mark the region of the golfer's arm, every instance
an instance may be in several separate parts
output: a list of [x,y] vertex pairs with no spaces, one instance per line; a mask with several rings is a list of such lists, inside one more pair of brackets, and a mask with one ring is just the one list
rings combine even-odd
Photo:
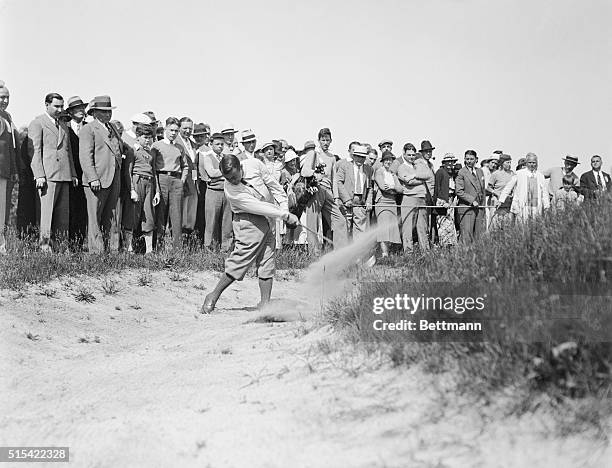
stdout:
[[225,192],[228,198],[233,212],[237,213],[241,212],[264,216],[266,217],[286,219],[288,212],[280,207],[268,202],[260,201],[246,193],[242,193],[229,195]]

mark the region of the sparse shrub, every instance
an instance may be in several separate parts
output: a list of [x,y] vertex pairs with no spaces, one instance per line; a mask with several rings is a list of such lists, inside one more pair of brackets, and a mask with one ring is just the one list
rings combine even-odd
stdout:
[[76,301],[81,302],[92,303],[96,301],[96,297],[85,287],[80,287],[78,291],[74,295]]
[[152,276],[150,272],[146,271],[142,271],[139,275],[137,281],[139,286],[146,287],[146,286],[150,286],[152,283]]
[[102,284],[101,288],[105,295],[116,295],[120,290],[119,286],[117,281],[107,278],[102,282]]

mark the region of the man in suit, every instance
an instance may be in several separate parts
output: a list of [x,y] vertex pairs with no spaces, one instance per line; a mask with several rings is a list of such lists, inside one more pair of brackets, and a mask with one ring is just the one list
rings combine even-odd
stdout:
[[116,130],[110,123],[113,107],[109,96],[96,96],[90,104],[89,113],[93,115],[93,120],[87,124],[81,129],[79,137],[79,156],[83,172],[83,182],[87,202],[88,218],[88,242],[89,252],[100,252],[108,249],[108,240],[112,220],[116,215],[116,209],[121,187],[122,142]]
[[372,208],[372,199],[373,195],[372,186],[372,179],[373,171],[371,166],[364,164],[368,153],[368,148],[362,145],[353,146],[352,161],[344,160],[339,162],[336,174],[338,190],[338,194],[346,210],[346,215],[351,227],[350,231],[353,233],[363,233],[367,229],[368,213]]
[[64,105],[63,97],[55,92],[46,95],[45,100],[46,112],[33,120],[30,124],[28,130],[29,149],[32,155],[31,166],[40,198],[41,213],[40,226],[40,235],[41,251],[51,251],[50,239],[53,231],[54,238],[58,235],[67,235],[69,230],[69,213],[70,185],[78,185],[70,142],[68,127],[60,118]]
[[225,140],[224,149],[222,154],[232,154],[237,156],[240,152],[238,145],[238,143],[235,139],[235,135],[237,132],[232,124],[225,124],[221,130]]
[[481,169],[475,167],[477,155],[474,150],[469,150],[465,151],[464,167],[460,169],[455,181],[456,187],[456,193],[459,207],[458,212],[460,223],[461,239],[466,243],[471,243],[483,233],[485,228],[485,217],[484,208],[479,208],[485,204],[485,190],[484,175]]
[[244,150],[240,152],[237,156],[239,159],[241,161],[255,158],[255,150],[257,143],[256,136],[252,130],[248,129],[243,131],[241,136],[241,140]]
[[510,211],[521,221],[541,214],[550,207],[550,198],[549,193],[546,187],[544,174],[538,170],[538,159],[536,155],[530,152],[526,155],[525,162],[526,167],[517,171],[517,172],[502,190],[496,208],[503,204],[508,196],[513,193]]
[[4,82],[0,80],[0,255],[6,254],[5,230],[8,223],[11,203],[11,196],[13,185],[17,180],[18,176],[17,161],[17,153],[19,146],[19,137],[10,115],[6,110],[10,100],[10,93]]
[[[75,242],[75,247],[81,249],[87,232],[87,205],[83,186],[79,183],[70,187],[69,196],[69,204],[70,208],[69,219],[69,235],[71,242]],[[79,134],[81,129],[85,124],[85,111],[86,103],[78,96],[73,96],[68,99],[66,111],[70,115],[71,119],[68,125],[69,136],[73,162],[77,179],[80,181],[83,173],[79,158]]]
[[591,157],[591,164],[592,170],[585,173],[580,177],[580,188],[586,199],[593,199],[601,196],[605,193],[612,193],[612,185],[610,175],[602,171],[602,158],[598,154]]
[[175,141],[178,146],[182,147],[183,151],[186,156],[185,161],[188,167],[189,175],[184,186],[183,199],[182,229],[184,233],[189,234],[195,229],[199,195],[197,183],[198,179],[198,168],[199,164],[197,152],[191,138],[194,127],[194,122],[188,117],[182,117],[180,121],[179,133]]

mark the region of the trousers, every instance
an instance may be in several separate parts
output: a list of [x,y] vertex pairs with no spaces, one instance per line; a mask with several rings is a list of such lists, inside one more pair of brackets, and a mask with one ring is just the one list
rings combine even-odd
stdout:
[[228,202],[223,191],[209,189],[206,194],[205,205],[205,216],[206,220],[204,241],[204,245],[211,249],[215,243],[219,244],[222,250],[229,250],[233,235],[232,225],[232,213]]
[[70,189],[71,182],[59,182],[47,181],[46,187],[39,192],[41,208],[40,229],[40,239],[41,245],[47,245],[50,243],[51,235],[55,237],[62,236],[67,236],[69,229],[69,219],[70,207],[69,205]]
[[109,249],[109,237],[113,218],[117,224],[116,216],[117,202],[119,197],[120,185],[120,170],[116,168],[113,180],[110,186],[106,188],[102,188],[97,192],[93,192],[90,187],[84,187],[87,204],[88,220],[88,246],[89,252],[101,252]]
[[176,177],[168,174],[159,174],[160,203],[157,207],[156,218],[156,227],[158,238],[158,242],[163,238],[168,220],[170,224],[174,248],[180,248],[182,245],[182,211],[183,185],[180,177]]

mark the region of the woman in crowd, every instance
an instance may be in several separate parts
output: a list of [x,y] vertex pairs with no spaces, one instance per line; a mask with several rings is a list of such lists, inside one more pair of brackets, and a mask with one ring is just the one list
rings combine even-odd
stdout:
[[[276,145],[270,142],[263,145],[261,148],[263,155],[263,162],[275,181],[280,183],[284,163],[277,159],[278,153],[276,150]],[[276,243],[276,249],[282,249],[283,244],[282,242],[282,238],[285,233],[284,223],[279,218],[276,221],[275,237]]]
[[[487,194],[490,195],[490,205],[495,206],[500,196],[503,189],[510,181],[514,174],[511,168],[511,156],[502,153],[498,162],[499,169],[492,173],[486,188]],[[509,217],[512,200],[510,195],[505,201],[503,205],[499,206],[492,216],[490,228],[500,228]]]
[[457,158],[451,153],[447,153],[442,160],[442,165],[436,172],[435,176],[434,199],[436,204],[439,208],[434,209],[434,213],[435,227],[437,235],[437,242],[444,247],[449,247],[457,244],[457,232],[455,228],[454,211],[453,207],[455,204],[455,183],[453,174],[455,165]]
[[388,257],[389,251],[388,243],[401,244],[397,215],[396,198],[397,194],[403,191],[396,176],[390,170],[391,165],[395,158],[391,151],[386,151],[382,154],[381,165],[374,173],[374,181],[377,188],[376,192],[375,205],[376,218],[379,226],[386,226],[386,228],[378,234],[377,239],[381,246],[382,257]]

